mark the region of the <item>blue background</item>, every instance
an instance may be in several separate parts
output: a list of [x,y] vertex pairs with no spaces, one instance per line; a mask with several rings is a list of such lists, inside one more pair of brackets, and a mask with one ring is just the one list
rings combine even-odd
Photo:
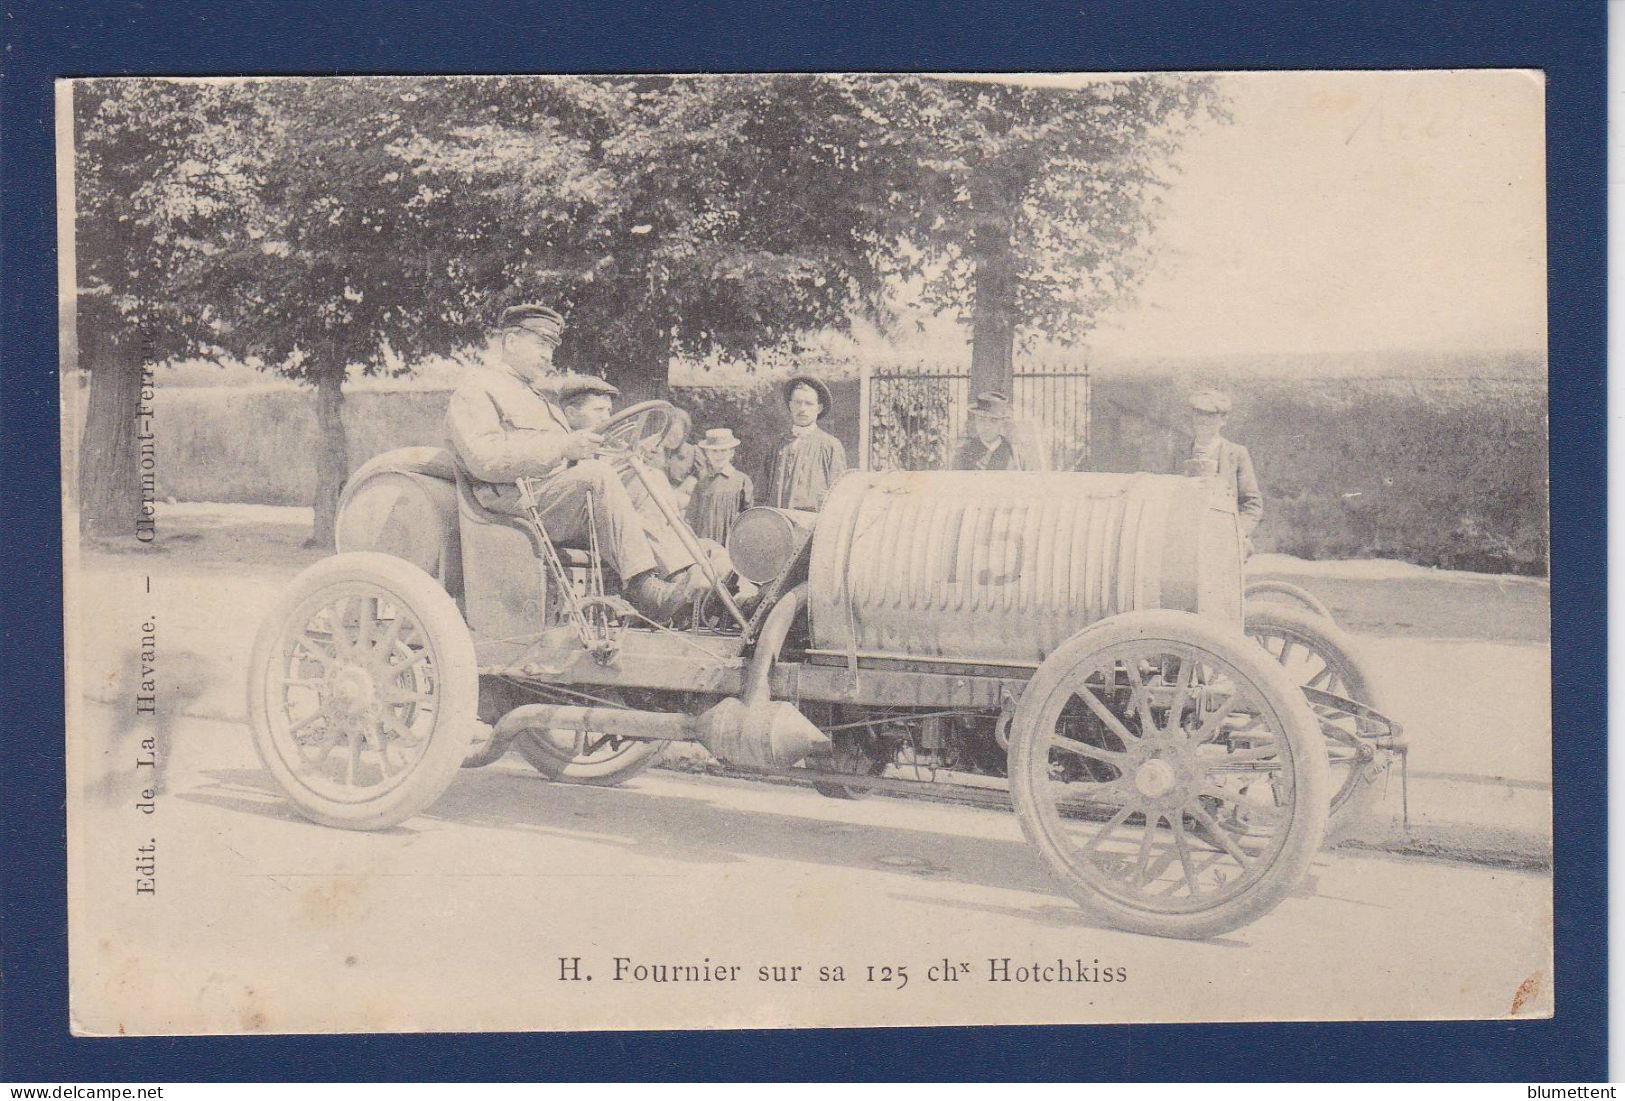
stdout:
[[[811,4],[792,12],[764,4],[538,3],[201,2],[7,5],[0,91],[0,164],[5,192],[0,238],[0,390],[6,478],[4,657],[0,805],[4,829],[2,1079],[10,1081],[735,1079],[980,1080],[1015,1079],[1303,1079],[1579,1081],[1606,1079],[1605,520],[1605,6],[1599,2],[1261,2],[1238,4],[1086,0],[1063,4]],[[67,1030],[61,594],[52,79],[70,75],[151,74],[795,70],[1080,70],[1451,67],[1528,66],[1547,71],[1553,559],[1557,1018],[1548,1022],[1148,1026],[544,1035],[73,1039]]]

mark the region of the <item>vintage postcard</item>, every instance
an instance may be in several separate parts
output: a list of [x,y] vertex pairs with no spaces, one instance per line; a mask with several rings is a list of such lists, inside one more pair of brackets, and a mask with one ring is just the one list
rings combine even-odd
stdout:
[[1544,83],[1538,71],[80,79],[58,84],[71,1008],[80,1035],[652,1029],[1549,1017],[1563,984],[1553,971]]

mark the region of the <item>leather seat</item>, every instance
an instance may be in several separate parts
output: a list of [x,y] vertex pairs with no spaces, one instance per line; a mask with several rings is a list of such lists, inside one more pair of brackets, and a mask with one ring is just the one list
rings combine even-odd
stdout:
[[[539,558],[543,555],[543,549],[530,524],[520,517],[487,509],[473,492],[473,478],[458,460],[447,451],[440,451],[446,461],[446,476],[455,478],[458,494],[459,508],[465,518],[475,522],[512,528],[522,531],[531,539],[534,551]],[[590,552],[578,548],[562,546],[555,542],[554,546],[562,563],[567,567],[588,568],[593,564]]]

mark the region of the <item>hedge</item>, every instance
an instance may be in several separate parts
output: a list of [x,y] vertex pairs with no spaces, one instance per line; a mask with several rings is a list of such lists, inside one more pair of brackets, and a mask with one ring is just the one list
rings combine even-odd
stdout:
[[[1250,448],[1266,495],[1266,517],[1254,540],[1260,548],[1311,557],[1391,557],[1457,569],[1545,573],[1547,557],[1546,389],[1542,381],[1510,379],[1210,379],[1170,374],[1095,379],[1090,466],[1103,470],[1173,470],[1185,436],[1184,396],[1193,385],[1221,383],[1236,399],[1227,435]],[[293,505],[310,503],[314,490],[315,425],[311,393],[289,387],[159,387],[156,411],[161,495],[180,499]],[[441,441],[446,390],[358,388],[346,397],[345,417],[353,466],[390,447]],[[765,487],[766,460],[787,427],[775,382],[740,388],[675,388],[671,399],[694,413],[696,430],[728,426],[745,440],[737,462]],[[835,382],[835,408],[827,423],[857,460],[857,384],[851,379]]]

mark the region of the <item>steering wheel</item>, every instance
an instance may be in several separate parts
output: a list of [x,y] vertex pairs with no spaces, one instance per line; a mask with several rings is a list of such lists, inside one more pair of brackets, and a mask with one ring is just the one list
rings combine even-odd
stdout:
[[603,439],[602,450],[609,452],[641,452],[651,455],[660,451],[662,442],[677,418],[677,409],[672,403],[662,400],[650,400],[634,404],[611,416],[601,431]]

